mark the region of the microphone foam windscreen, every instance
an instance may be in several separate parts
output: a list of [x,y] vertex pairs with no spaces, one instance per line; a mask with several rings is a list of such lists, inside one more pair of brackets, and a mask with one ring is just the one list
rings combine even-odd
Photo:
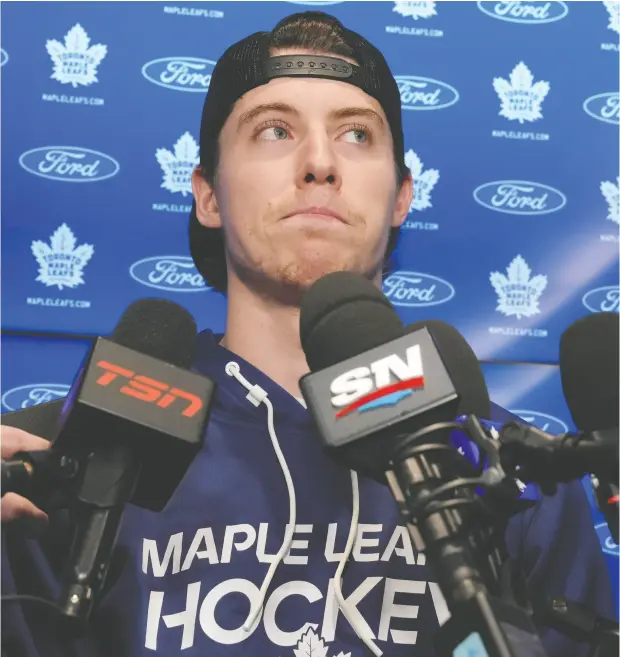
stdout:
[[618,427],[620,374],[619,369],[619,317],[617,313],[602,312],[589,315],[577,320],[564,331],[560,339],[560,371],[563,391],[567,404],[576,427],[582,431],[593,431]]
[[453,384],[460,397],[457,415],[473,414],[480,418],[490,419],[490,400],[487,385],[477,357],[470,345],[456,328],[449,324],[440,320],[424,320],[405,326],[405,332],[409,333],[424,328],[428,330],[439,352]]
[[370,281],[359,275],[348,272],[334,272],[323,277],[311,286],[302,299],[300,317],[300,334],[302,347],[311,371],[321,370],[402,336],[404,332],[403,325],[395,310],[380,290]]
[[145,298],[132,303],[124,312],[110,338],[115,343],[172,364],[178,367],[189,369],[194,361],[196,348],[197,328],[195,320],[187,310],[174,302],[165,299]]

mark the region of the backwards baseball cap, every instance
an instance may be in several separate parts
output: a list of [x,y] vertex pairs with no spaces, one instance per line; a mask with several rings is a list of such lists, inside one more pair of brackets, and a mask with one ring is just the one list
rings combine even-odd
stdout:
[[[346,28],[334,17],[322,12],[309,11],[291,15],[279,22],[271,32],[257,32],[230,46],[221,57],[214,68],[203,108],[200,132],[200,165],[206,170],[217,152],[219,134],[236,101],[249,91],[279,77],[322,78],[348,83],[358,87],[379,102],[385,113],[391,131],[396,165],[401,173],[406,171],[400,97],[398,86],[382,53],[362,36]],[[196,204],[194,200],[192,207],[189,225],[190,252],[197,269],[209,283],[214,260],[223,261],[223,240],[221,230],[201,226],[196,215]],[[291,45],[290,33],[283,39],[280,35],[292,24],[301,32],[313,21],[332,28],[350,53],[347,58],[356,61],[355,65],[337,56],[318,54],[271,55],[273,50],[296,49],[304,51],[326,51],[315,44],[311,45],[303,33],[293,40],[296,45]]]

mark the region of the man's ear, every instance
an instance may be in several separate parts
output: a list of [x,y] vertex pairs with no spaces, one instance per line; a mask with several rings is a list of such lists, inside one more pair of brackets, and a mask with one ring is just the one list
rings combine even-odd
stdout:
[[196,204],[196,212],[197,218],[200,224],[208,228],[221,228],[222,224],[214,189],[210,183],[205,179],[198,165],[192,172],[192,186],[193,194]]
[[410,172],[403,181],[397,194],[391,226],[395,228],[400,227],[407,217],[413,197],[413,179]]

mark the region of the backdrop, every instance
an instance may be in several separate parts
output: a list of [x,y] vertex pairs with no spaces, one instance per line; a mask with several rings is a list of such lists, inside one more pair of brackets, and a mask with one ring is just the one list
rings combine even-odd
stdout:
[[[593,311],[619,311],[618,255],[620,204],[618,160],[620,3],[616,2],[501,2],[59,2],[2,4],[2,329],[20,334],[2,342],[2,411],[63,396],[88,343],[70,338],[109,333],[128,304],[144,296],[165,296],[188,307],[201,328],[224,329],[225,298],[207,288],[190,261],[186,228],[191,202],[190,173],[197,162],[200,113],[215,61],[230,44],[254,31],[271,29],[282,16],[314,6],[332,13],[378,46],[385,54],[401,90],[407,160],[415,179],[415,197],[397,250],[396,267],[383,286],[405,322],[437,317],[457,326],[483,360],[493,400],[555,433],[573,427],[562,397],[557,368],[559,335],[572,321]],[[595,509],[592,514],[617,583],[618,551]],[[33,332],[64,335],[64,339],[35,337]]]

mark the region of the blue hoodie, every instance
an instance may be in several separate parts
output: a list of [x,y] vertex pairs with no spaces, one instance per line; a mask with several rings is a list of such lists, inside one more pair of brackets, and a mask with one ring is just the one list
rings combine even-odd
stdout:
[[[54,613],[35,604],[3,604],[3,647],[9,657],[182,657],[360,657],[373,654],[367,646],[373,644],[388,657],[433,657],[433,633],[449,613],[424,556],[413,551],[407,530],[398,521],[395,504],[388,489],[333,463],[323,452],[305,406],[255,368],[218,344],[218,337],[207,331],[200,334],[196,369],[218,382],[218,389],[204,445],[166,509],[159,514],[128,505],[107,582],[86,634],[78,639],[58,639]],[[537,593],[562,594],[593,607],[600,615],[615,617],[609,577],[580,481],[573,483],[512,520],[506,536],[510,553],[522,563],[531,589]],[[55,598],[59,591],[58,576],[68,552],[66,513],[55,513],[45,536],[38,541],[21,539],[12,530],[3,531],[2,594],[17,592]],[[585,657],[588,649],[549,629],[541,632],[549,657]],[[230,362],[237,363],[241,378],[267,392],[267,401],[252,403],[243,384],[231,374]],[[274,561],[289,527],[290,548],[279,565]],[[243,627],[252,609],[256,619],[246,631]]]

